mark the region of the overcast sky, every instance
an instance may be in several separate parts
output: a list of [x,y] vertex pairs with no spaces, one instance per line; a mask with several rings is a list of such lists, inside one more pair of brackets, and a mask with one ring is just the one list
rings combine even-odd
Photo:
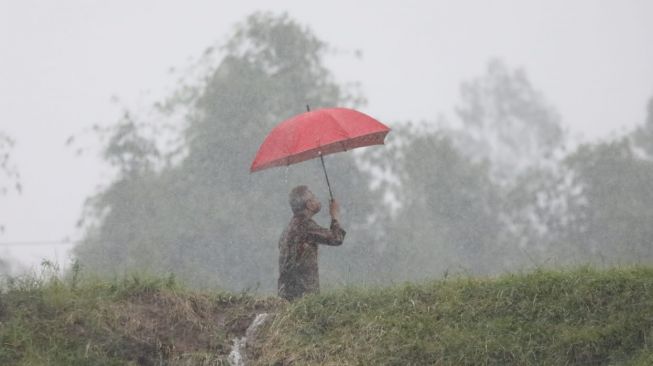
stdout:
[[[11,157],[22,175],[23,193],[0,197],[0,220],[7,228],[0,236],[0,258],[11,258],[29,266],[47,257],[65,263],[68,245],[34,245],[78,236],[75,226],[85,198],[110,177],[94,154],[79,157],[64,143],[70,135],[83,133],[94,124],[107,124],[116,120],[122,104],[136,109],[149,104],[174,86],[175,78],[169,73],[170,67],[184,68],[207,47],[225,38],[234,25],[256,10],[285,11],[339,51],[327,59],[339,82],[359,81],[370,103],[363,110],[390,125],[401,120],[435,121],[439,114],[449,118],[459,98],[460,83],[483,74],[488,60],[497,56],[510,66],[523,68],[534,85],[560,113],[571,133],[591,140],[644,121],[646,102],[653,94],[653,1],[548,0],[538,1],[325,1],[186,1],[64,0],[50,1],[0,0],[0,129],[13,137],[17,143]],[[118,104],[110,102],[115,95],[121,100]],[[353,57],[359,49],[363,58]]]

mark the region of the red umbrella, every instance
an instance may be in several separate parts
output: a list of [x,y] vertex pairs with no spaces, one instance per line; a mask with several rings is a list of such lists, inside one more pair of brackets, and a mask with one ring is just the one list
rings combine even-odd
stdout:
[[250,168],[250,173],[277,166],[285,166],[320,157],[331,196],[333,198],[330,185],[324,164],[323,156],[360,147],[383,144],[385,137],[390,130],[388,127],[371,117],[365,114],[352,109],[342,108],[328,108],[302,113],[279,124],[270,132],[259,149]]

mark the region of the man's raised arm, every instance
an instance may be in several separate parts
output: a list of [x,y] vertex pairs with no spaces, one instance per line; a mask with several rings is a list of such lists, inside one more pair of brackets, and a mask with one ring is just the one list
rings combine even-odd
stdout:
[[347,232],[341,228],[339,222],[339,205],[334,199],[330,203],[331,224],[329,230],[320,226],[312,220],[310,220],[307,229],[307,234],[309,238],[320,244],[324,244],[333,246],[337,246],[341,245]]

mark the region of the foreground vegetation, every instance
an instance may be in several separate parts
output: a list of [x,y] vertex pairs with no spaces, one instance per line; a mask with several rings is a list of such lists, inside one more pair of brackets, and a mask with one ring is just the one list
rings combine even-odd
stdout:
[[137,277],[108,282],[95,280],[25,278],[6,282],[0,298],[0,365],[225,365],[233,338],[241,336],[257,313],[271,312],[277,315],[267,323],[248,352],[252,364],[340,365],[653,365],[653,267],[606,270],[540,271],[523,275],[510,275],[495,279],[459,278],[381,288],[348,288],[306,298],[291,304],[272,298],[259,298],[250,295],[188,290],[180,287],[172,278],[149,280]]
[[281,302],[276,299],[258,299],[247,294],[233,294],[222,292],[196,292],[181,288],[172,277],[157,279],[135,276],[115,281],[60,279],[54,276],[16,278],[7,281],[0,296],[0,365],[226,365],[233,338],[243,334],[257,312],[274,310]]
[[381,289],[346,289],[333,293],[307,298],[284,309],[272,324],[266,343],[263,347],[261,364],[271,364],[281,361],[320,365],[372,365],[376,364],[405,365],[604,365],[614,364],[653,365],[653,268],[600,271],[586,269],[569,272],[538,272],[526,275],[512,275],[497,279],[461,279]]

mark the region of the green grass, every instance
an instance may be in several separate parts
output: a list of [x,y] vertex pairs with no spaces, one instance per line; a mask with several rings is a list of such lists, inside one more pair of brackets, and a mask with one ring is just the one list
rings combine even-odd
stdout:
[[55,276],[29,276],[6,281],[0,294],[0,365],[225,365],[233,337],[240,336],[256,314],[264,309],[273,309],[280,303],[271,299],[259,299],[247,294],[232,294],[223,292],[201,293],[183,289],[170,277],[161,279],[133,276],[114,281],[69,279],[65,281]]
[[161,279],[134,276],[112,281],[82,278],[76,273],[63,280],[58,276],[29,276],[6,282],[0,291],[0,365],[225,365],[233,337],[242,335],[256,313],[275,312],[274,320],[263,328],[254,349],[250,350],[254,364],[271,365],[653,365],[653,268],[640,267],[606,270],[540,271],[491,279],[460,278],[382,288],[348,288],[308,297],[290,304],[274,298],[261,298],[246,294],[189,290],[180,285],[171,277]]
[[308,297],[285,308],[267,330],[267,337],[260,350],[259,364],[344,365],[653,365],[653,268],[635,268],[602,271],[587,269],[563,272],[540,271],[525,275],[511,275],[495,279],[461,279],[379,289],[350,288],[322,295]]

